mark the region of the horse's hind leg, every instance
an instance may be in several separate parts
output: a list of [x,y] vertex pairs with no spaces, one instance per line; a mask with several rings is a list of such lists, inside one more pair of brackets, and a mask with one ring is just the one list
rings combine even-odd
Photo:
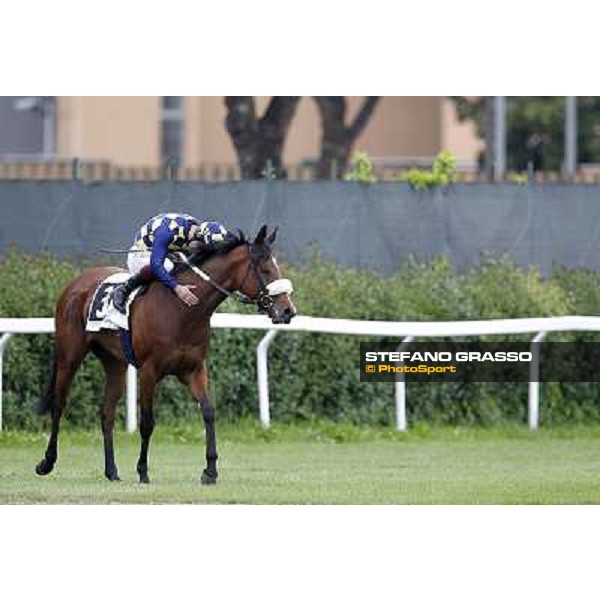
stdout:
[[123,395],[125,387],[126,373],[127,366],[124,362],[99,349],[94,349],[95,354],[99,357],[104,367],[106,378],[103,403],[101,411],[101,425],[103,436],[105,460],[105,476],[111,481],[118,481],[119,478],[114,456],[113,435],[115,416],[118,402]]
[[57,448],[60,422],[66,403],[67,395],[73,378],[87,351],[84,343],[78,344],[74,342],[64,354],[57,345],[52,386],[49,392],[50,409],[52,422],[50,437],[44,458],[36,465],[36,474],[41,475],[47,475],[53,470],[58,454]]

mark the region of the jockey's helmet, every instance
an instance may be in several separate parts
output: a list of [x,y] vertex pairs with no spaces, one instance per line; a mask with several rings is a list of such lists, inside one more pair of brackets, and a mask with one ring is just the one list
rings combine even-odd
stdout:
[[214,247],[218,246],[230,238],[230,234],[222,224],[216,221],[205,221],[200,223],[194,234],[194,240],[199,241],[208,247]]

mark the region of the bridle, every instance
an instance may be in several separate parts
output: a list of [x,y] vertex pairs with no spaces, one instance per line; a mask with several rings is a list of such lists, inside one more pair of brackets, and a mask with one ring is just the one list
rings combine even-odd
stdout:
[[260,312],[265,312],[269,315],[274,307],[274,297],[285,293],[291,294],[293,290],[292,282],[288,279],[278,279],[266,284],[259,270],[258,263],[263,257],[261,252],[253,251],[253,244],[246,243],[250,259],[245,275],[239,287],[242,288],[252,270],[258,284],[258,294],[256,299],[251,298],[237,289],[231,291],[226,289],[217,282],[206,272],[192,264],[183,253],[177,253],[178,259],[189,268],[205,282],[224,295],[242,304],[247,304],[256,305]]

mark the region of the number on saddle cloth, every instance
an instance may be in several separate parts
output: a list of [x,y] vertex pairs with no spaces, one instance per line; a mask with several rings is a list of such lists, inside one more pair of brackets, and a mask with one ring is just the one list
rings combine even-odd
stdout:
[[129,278],[129,273],[120,273],[107,277],[98,287],[91,302],[86,327],[86,331],[99,331],[104,329],[115,330],[119,328],[129,329],[128,318],[131,304],[141,291],[139,288],[130,294],[128,302],[127,316],[120,313],[114,308],[112,301],[112,295],[117,286]]
[[94,319],[103,320],[106,316],[108,312],[113,292],[117,285],[108,284],[101,287],[96,295],[95,302],[97,298],[96,308],[92,312]]
[[135,290],[130,296],[128,304],[127,315],[123,315],[112,306],[112,295],[114,290],[123,280],[128,278],[129,274],[123,273],[108,278],[99,285],[90,306],[86,327],[86,331],[118,330],[124,355],[127,362],[135,367],[139,368],[135,355],[129,325],[129,307],[141,289]]

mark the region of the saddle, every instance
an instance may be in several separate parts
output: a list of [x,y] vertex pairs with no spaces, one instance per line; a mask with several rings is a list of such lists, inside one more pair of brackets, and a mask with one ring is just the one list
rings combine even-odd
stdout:
[[126,306],[126,314],[124,315],[115,308],[112,301],[112,295],[115,287],[128,279],[131,275],[126,272],[111,275],[101,282],[98,287],[91,302],[86,324],[86,331],[93,332],[97,332],[103,330],[111,330],[115,331],[120,329],[129,330],[130,312],[133,301],[148,288],[143,286],[133,291],[129,296]]

